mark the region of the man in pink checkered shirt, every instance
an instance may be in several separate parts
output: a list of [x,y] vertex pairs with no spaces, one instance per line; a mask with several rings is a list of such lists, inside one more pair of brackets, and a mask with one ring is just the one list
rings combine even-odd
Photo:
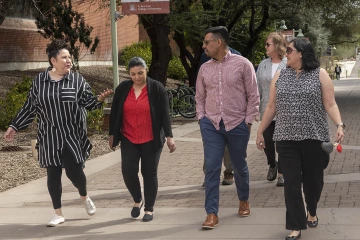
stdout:
[[204,145],[204,152],[206,168],[205,183],[205,208],[208,216],[202,226],[205,229],[211,229],[219,224],[219,220],[217,216],[219,204],[219,185],[221,170],[222,159],[224,152],[225,145],[227,144],[235,173],[235,180],[239,201],[239,216],[246,217],[250,215],[250,206],[248,201],[249,193],[249,173],[246,158],[246,151],[252,123],[258,113],[260,100],[254,68],[250,61],[243,57],[232,53],[228,50],[229,34],[225,27],[220,26],[207,29],[203,44],[203,48],[206,54],[212,59],[202,65],[200,68],[196,84],[196,104],[197,116],[199,120],[200,128]]

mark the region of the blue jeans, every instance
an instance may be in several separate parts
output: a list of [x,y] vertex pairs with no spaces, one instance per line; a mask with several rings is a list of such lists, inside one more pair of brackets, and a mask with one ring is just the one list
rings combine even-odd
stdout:
[[208,118],[204,117],[200,120],[200,127],[204,148],[204,154],[206,167],[205,182],[205,207],[207,214],[213,213],[217,216],[219,205],[219,185],[221,172],[222,160],[224,153],[225,145],[227,144],[229,151],[231,161],[234,168],[235,180],[236,187],[239,200],[243,201],[247,201],[249,196],[249,173],[246,158],[246,152],[250,134],[250,130],[244,121],[230,131],[226,131],[223,121],[220,122],[220,129],[216,130],[212,122]]

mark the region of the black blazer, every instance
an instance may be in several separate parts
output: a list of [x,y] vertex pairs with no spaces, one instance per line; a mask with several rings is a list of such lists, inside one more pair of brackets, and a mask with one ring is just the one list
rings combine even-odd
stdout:
[[[169,101],[167,93],[163,85],[159,82],[148,77],[146,78],[147,86],[151,116],[152,121],[153,141],[154,147],[156,150],[161,148],[165,142],[165,137],[173,137],[172,133],[170,116],[169,113]],[[131,89],[133,85],[133,80],[125,80],[119,84],[115,91],[113,99],[109,121],[109,135],[114,135],[113,143],[113,147],[116,147],[121,141],[122,137],[121,130],[122,124],[123,106],[128,94]]]

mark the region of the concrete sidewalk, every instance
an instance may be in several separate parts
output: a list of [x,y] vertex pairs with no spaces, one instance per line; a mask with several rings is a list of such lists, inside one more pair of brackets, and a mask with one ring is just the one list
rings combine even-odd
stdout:
[[[113,207],[98,207],[96,215],[89,217],[81,205],[76,192],[65,192],[63,196],[63,202],[72,201],[78,206],[66,206],[62,209],[67,221],[63,224],[54,228],[48,228],[44,226],[53,214],[50,199],[46,187],[46,179],[42,178],[0,194],[0,239],[284,239],[288,231],[284,230],[285,222],[285,208],[251,208],[252,212],[251,216],[247,218],[238,218],[237,213],[237,208],[231,208],[221,207],[219,214],[220,225],[212,231],[202,231],[201,225],[205,217],[205,212],[203,208],[167,207],[156,208],[153,221],[149,223],[141,223],[141,218],[134,220],[130,218],[131,205]],[[360,208],[326,208],[318,210],[319,220],[319,226],[315,229],[309,229],[303,232],[303,239],[360,239]],[[88,162],[86,169],[87,176],[91,176],[106,169],[111,168],[119,161],[117,157],[119,153],[115,152],[100,157]],[[95,203],[100,202],[102,198],[121,198],[122,193],[128,194],[126,189],[115,189],[111,191],[102,190],[89,192]],[[198,186],[159,187],[159,196],[164,195],[167,191],[172,190],[177,192],[202,191]],[[64,177],[64,187],[71,183]],[[35,207],[31,205],[41,203]]]
[[[174,133],[177,149],[172,155],[165,147],[159,165],[159,190],[154,212],[154,221],[147,223],[141,222],[141,218],[134,220],[130,218],[132,200],[123,182],[120,166],[120,152],[116,151],[88,161],[85,170],[87,175],[89,195],[97,207],[97,214],[89,218],[80,202],[77,191],[63,173],[63,212],[66,219],[65,224],[50,229],[45,226],[54,213],[46,185],[46,177],[7,191],[0,194],[0,239],[280,239],[284,239],[289,232],[285,228],[285,211],[283,193],[283,188],[276,187],[274,182],[266,182],[267,167],[264,153],[257,150],[254,144],[258,123],[254,123],[248,149],[248,162],[250,174],[250,200],[252,215],[246,219],[237,217],[238,203],[235,186],[220,186],[220,225],[213,230],[203,232],[201,225],[206,216],[204,208],[204,191],[201,187],[204,178],[202,172],[203,154],[202,143],[198,124],[193,122],[180,126],[174,126]],[[325,183],[323,193],[318,205],[319,227],[303,231],[302,239],[360,239],[360,159],[360,112],[358,107],[360,103],[360,81],[334,81],[338,104],[347,127],[346,139],[343,153],[332,153],[329,165],[325,172]],[[331,132],[334,133],[335,127],[331,125]]]
[[[100,208],[95,216],[89,218],[86,214],[84,209],[70,208],[65,209],[66,222],[54,228],[45,228],[44,223],[48,221],[51,213],[51,209],[35,208],[6,208],[1,210],[0,239],[190,239],[260,239],[270,239],[283,240],[288,232],[284,228],[284,218],[285,210],[273,208],[252,209],[252,215],[247,218],[240,218],[236,216],[237,209],[227,208],[219,211],[220,225],[213,230],[204,230],[200,228],[204,215],[203,209],[175,208],[163,208],[157,209],[152,222],[146,223],[129,218],[130,208]],[[360,211],[352,209],[322,209],[318,211],[319,218],[319,227],[302,231],[302,239],[314,240],[319,239],[360,239],[359,227],[360,217]]]

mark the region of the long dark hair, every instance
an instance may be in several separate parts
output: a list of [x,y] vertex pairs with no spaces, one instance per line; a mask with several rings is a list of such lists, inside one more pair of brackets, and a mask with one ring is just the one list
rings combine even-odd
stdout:
[[290,43],[293,43],[295,49],[299,52],[301,52],[302,58],[302,69],[306,71],[313,70],[319,67],[320,67],[320,63],[316,57],[314,49],[311,44],[309,40],[305,38],[295,38],[290,41]]

